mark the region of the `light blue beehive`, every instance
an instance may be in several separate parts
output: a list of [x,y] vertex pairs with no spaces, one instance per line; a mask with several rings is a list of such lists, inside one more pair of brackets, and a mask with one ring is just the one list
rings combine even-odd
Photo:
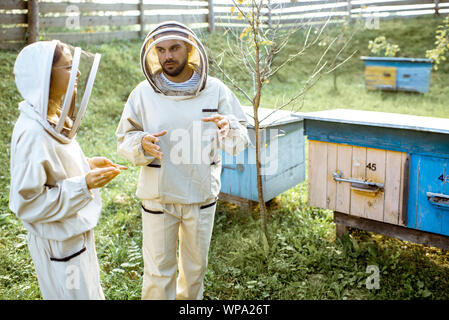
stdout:
[[429,91],[432,60],[430,59],[407,58],[399,57],[365,57],[361,57],[365,64],[365,83],[367,89],[375,89],[399,91],[404,91],[424,93]]
[[[265,143],[261,145],[262,160],[264,201],[268,201],[305,180],[305,174],[304,138],[303,131],[303,118],[298,114],[281,110],[275,112],[271,109],[259,108],[259,113],[260,127],[265,129],[264,139]],[[222,151],[221,193],[248,200],[258,201],[257,183],[255,137],[253,113],[252,107],[243,107],[248,121],[248,132],[253,146],[249,147],[237,156],[233,157]]]

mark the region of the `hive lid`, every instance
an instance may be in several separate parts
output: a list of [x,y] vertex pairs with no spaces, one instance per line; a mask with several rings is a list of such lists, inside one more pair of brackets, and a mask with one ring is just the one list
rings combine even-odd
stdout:
[[[260,128],[264,128],[272,126],[284,125],[288,123],[299,122],[303,121],[303,117],[301,113],[295,113],[290,111],[284,110],[278,110],[266,108],[258,108],[258,115],[260,123]],[[247,118],[250,127],[254,127],[253,108],[252,106],[241,106]]]
[[391,113],[372,111],[368,111],[344,109],[333,109],[324,111],[305,113],[302,114],[304,119],[332,122],[383,127],[431,132],[449,134],[449,118],[441,118]]
[[361,56],[360,59],[366,61],[381,61],[398,62],[402,62],[421,63],[432,63],[433,59],[416,58],[396,57],[373,57]]

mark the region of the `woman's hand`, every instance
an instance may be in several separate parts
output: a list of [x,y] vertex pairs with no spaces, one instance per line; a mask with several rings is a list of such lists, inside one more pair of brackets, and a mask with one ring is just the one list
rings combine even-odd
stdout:
[[105,157],[94,157],[88,159],[89,165],[91,169],[99,168],[114,167],[120,170],[124,170],[129,169],[125,166],[124,166],[117,164],[114,163],[110,160]]
[[102,187],[108,183],[118,175],[121,171],[117,168],[113,166],[108,166],[110,167],[99,168],[95,168],[89,171],[85,176],[86,182],[88,189],[91,189],[98,188]]
[[108,183],[118,175],[123,170],[129,169],[125,166],[120,165],[114,163],[110,160],[105,157],[94,157],[88,159],[89,165],[91,169],[85,176],[86,182],[89,189],[98,188],[102,187]]

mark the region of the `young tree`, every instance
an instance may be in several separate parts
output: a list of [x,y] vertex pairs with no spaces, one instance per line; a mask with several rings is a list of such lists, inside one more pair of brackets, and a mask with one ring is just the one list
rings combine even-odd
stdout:
[[370,40],[368,45],[368,49],[374,54],[378,56],[393,57],[397,56],[396,55],[400,50],[399,46],[395,44],[388,42],[385,36],[379,36],[374,39],[375,40]]
[[441,61],[446,61],[446,56],[449,50],[449,16],[443,20],[442,25],[439,25],[436,31],[435,40],[434,45],[435,43],[435,48],[426,51],[426,58],[433,59],[434,63],[434,69],[438,71],[438,66]]
[[[263,195],[261,156],[261,145],[262,147],[260,124],[265,119],[259,119],[258,111],[263,97],[263,90],[278,73],[297,59],[310,54],[310,49],[317,46],[324,37],[326,29],[330,22],[330,16],[322,24],[315,24],[310,20],[297,20],[286,29],[279,14],[277,18],[272,13],[272,9],[282,9],[277,5],[273,5],[270,0],[232,0],[231,15],[237,16],[237,19],[244,23],[243,30],[235,28],[226,29],[229,48],[213,59],[213,66],[217,67],[224,76],[252,105],[255,130],[255,138],[258,200],[260,209],[261,226],[265,250],[269,250],[269,235],[267,225],[267,211]],[[342,60],[338,59],[346,48],[349,41],[336,41],[340,38],[336,36],[330,39],[327,35],[327,45],[319,47],[321,51],[307,78],[295,93],[288,96],[284,96],[281,102],[276,103],[271,114],[290,106],[292,110],[298,110],[294,105],[303,97],[317,81],[325,75],[331,73],[350,58],[355,52]],[[236,77],[227,73],[223,62],[229,59],[233,59],[239,62],[247,70],[245,82],[252,84],[252,88],[248,90]],[[299,34],[302,34],[301,42],[296,48],[294,52],[285,56],[283,52],[292,41],[297,39]],[[237,39],[236,43],[231,45],[230,35]],[[335,48],[338,43],[339,47]]]

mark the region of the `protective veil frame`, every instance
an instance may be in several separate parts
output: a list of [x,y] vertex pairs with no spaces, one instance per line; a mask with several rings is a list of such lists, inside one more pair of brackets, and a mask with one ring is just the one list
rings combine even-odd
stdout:
[[[58,122],[55,128],[56,133],[61,134],[63,130],[65,121],[71,107],[75,84],[77,79],[77,75],[80,64],[82,49],[79,47],[75,47],[72,59],[72,67],[70,73],[70,77],[61,112]],[[82,98],[79,109],[76,115],[74,115],[74,120],[67,138],[72,139],[76,134],[86,110],[87,106],[93,87],[94,82],[99,66],[102,54],[96,53],[86,81],[86,86]]]
[[[185,42],[193,46],[200,52],[200,48],[193,42],[192,41],[181,36],[173,35],[168,35],[170,36],[165,36],[158,39],[151,43],[146,50],[144,56],[145,57],[147,56],[149,52],[154,46],[163,41],[170,40],[180,40]],[[200,83],[203,83],[205,75],[205,71],[201,73]],[[144,68],[144,73],[146,77],[151,79],[151,77],[147,72],[146,68]],[[202,54],[200,54],[200,58],[203,65],[205,63],[204,58]],[[202,88],[202,86],[198,86],[197,91],[196,89],[195,95],[199,94],[198,93]]]
[[88,77],[86,87],[81,101],[81,105],[72,127],[72,129],[68,137],[71,139],[76,133],[81,125],[81,121],[84,116],[90,96],[93,89],[93,86],[99,66],[101,58],[100,54],[96,53],[95,55],[93,64]]
[[[190,28],[175,21],[168,21],[155,26],[147,35],[141,48],[141,56],[140,58],[141,68],[145,76],[155,91],[161,94],[163,93],[154,82],[151,75],[147,71],[145,63],[146,58],[151,49],[157,44],[166,40],[179,40],[188,43],[194,47],[199,53],[203,70],[201,73],[200,84],[195,93],[196,96],[202,90],[203,90],[206,84],[204,80],[208,72],[208,60],[207,55],[199,40]],[[155,40],[145,49],[149,41],[153,40],[155,36],[165,33],[171,33],[176,32],[184,34],[187,36],[192,38],[196,43],[185,37],[171,34],[167,35]],[[176,25],[180,27],[170,27],[160,28],[165,25]]]
[[62,133],[63,125],[64,127],[65,120],[69,111],[72,100],[76,78],[80,62],[81,56],[81,48],[75,47],[72,59],[72,65],[69,82],[66,93],[60,117],[55,129],[57,133]]

